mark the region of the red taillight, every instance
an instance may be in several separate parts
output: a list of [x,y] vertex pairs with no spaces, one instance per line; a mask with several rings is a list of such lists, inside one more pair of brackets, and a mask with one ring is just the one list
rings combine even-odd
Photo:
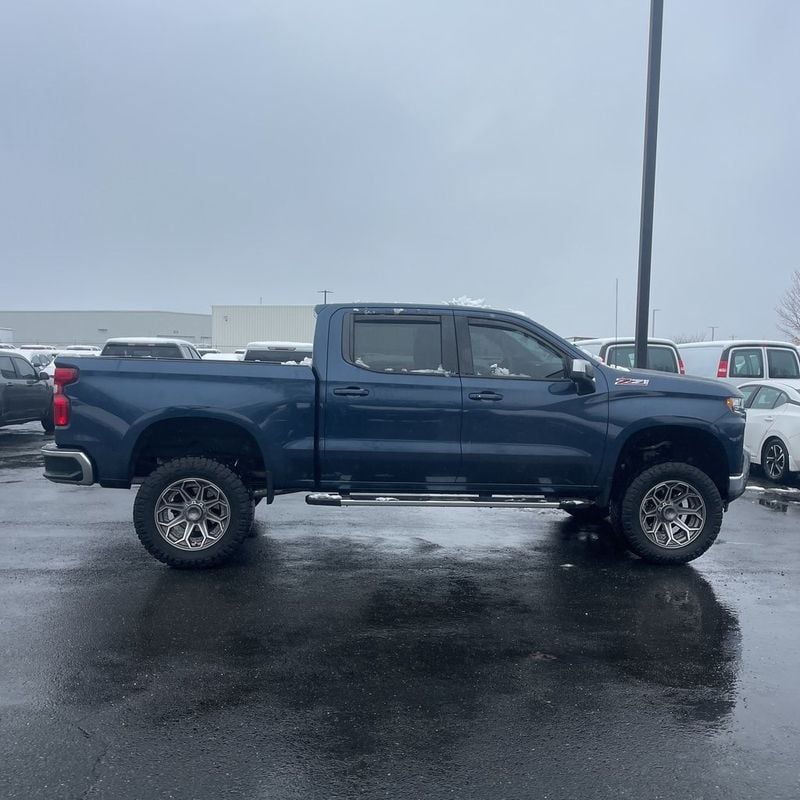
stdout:
[[719,378],[726,378],[728,370],[728,364],[726,360],[722,359],[719,361],[717,376]]
[[684,364],[680,358],[678,359],[679,373],[680,374],[685,374],[685,369]]
[[54,373],[54,378],[55,390],[53,398],[53,407],[54,425],[63,427],[69,424],[70,414],[70,402],[68,397],[64,393],[64,387],[78,380],[79,370],[75,368],[67,367],[56,367]]

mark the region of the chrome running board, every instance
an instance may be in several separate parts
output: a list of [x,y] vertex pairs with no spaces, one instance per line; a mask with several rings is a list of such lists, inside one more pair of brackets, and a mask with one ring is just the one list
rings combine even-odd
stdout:
[[548,500],[542,495],[489,495],[467,494],[414,494],[352,493],[347,494],[331,493],[312,493],[306,496],[306,503],[310,505],[336,507],[363,506],[388,506],[443,507],[501,507],[524,508],[574,508],[592,505],[584,500]]

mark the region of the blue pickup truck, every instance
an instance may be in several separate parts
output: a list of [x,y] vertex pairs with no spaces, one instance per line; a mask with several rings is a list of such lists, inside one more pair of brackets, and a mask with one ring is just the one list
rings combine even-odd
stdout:
[[306,491],[309,504],[331,506],[385,505],[557,507],[582,520],[609,518],[632,552],[653,563],[681,564],[700,556],[716,539],[727,504],[744,492],[749,463],[743,452],[745,417],[740,393],[724,383],[648,371],[626,371],[588,360],[585,353],[521,314],[480,308],[372,304],[318,306],[312,365],[135,358],[58,358],[55,376],[55,444],[43,448],[46,477],[53,482],[120,488],[140,484],[134,506],[134,525],[141,542],[153,556],[177,568],[207,567],[226,561],[250,533],[256,503],[289,493]]

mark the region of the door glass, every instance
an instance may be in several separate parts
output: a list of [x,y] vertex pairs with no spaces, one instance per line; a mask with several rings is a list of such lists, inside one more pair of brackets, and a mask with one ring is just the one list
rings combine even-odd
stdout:
[[776,402],[783,393],[779,390],[772,387],[762,386],[758,393],[753,400],[751,407],[754,410],[768,410],[774,408]]
[[6,379],[15,379],[18,378],[10,357],[6,356],[0,355],[0,376]]
[[352,363],[361,368],[378,372],[435,375],[447,375],[442,358],[442,331],[438,317],[430,320],[382,320],[357,317],[354,321]]
[[785,348],[767,348],[767,358],[770,378],[778,378],[791,379],[800,378],[800,368],[796,354],[790,350]]
[[495,326],[469,322],[469,328],[474,372],[476,376],[489,377],[502,377],[547,380],[557,380],[564,377],[564,358],[556,351],[520,329]]
[[755,385],[749,386],[739,387],[739,391],[744,395],[744,402],[745,408],[749,408],[753,398],[759,387],[760,386]]
[[734,378],[764,378],[764,369],[762,352],[760,348],[741,348],[732,351],[729,364],[729,377]]
[[[647,369],[678,374],[679,373],[677,358],[671,347],[659,345],[648,345],[647,352]],[[630,369],[634,369],[635,353],[635,345],[616,345],[608,348],[606,356],[606,363],[612,366],[620,366]]]
[[21,358],[14,358],[13,361],[15,365],[18,376],[22,379],[31,380],[36,378],[36,374],[34,369],[28,362]]

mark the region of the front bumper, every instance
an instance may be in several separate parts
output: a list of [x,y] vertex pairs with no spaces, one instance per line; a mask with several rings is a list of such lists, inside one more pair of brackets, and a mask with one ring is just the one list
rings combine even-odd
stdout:
[[83,451],[75,449],[61,448],[54,444],[48,444],[41,449],[44,460],[44,477],[55,483],[65,483],[75,485],[92,485],[95,481],[94,470],[91,460]]
[[742,495],[746,488],[749,476],[751,463],[751,457],[749,451],[745,449],[743,453],[743,459],[742,472],[737,475],[729,475],[728,502],[732,501]]

